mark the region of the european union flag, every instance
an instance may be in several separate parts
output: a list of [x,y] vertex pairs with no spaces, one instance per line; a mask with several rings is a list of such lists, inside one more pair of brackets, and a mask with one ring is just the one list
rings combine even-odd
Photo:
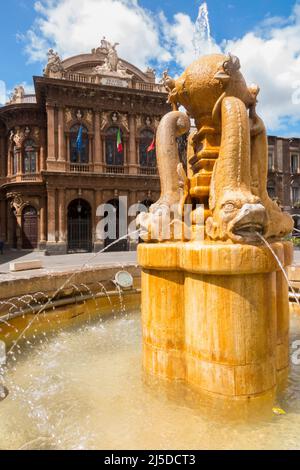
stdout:
[[78,152],[80,153],[82,149],[83,141],[82,136],[83,138],[83,126],[81,125],[79,129],[76,143],[77,149]]

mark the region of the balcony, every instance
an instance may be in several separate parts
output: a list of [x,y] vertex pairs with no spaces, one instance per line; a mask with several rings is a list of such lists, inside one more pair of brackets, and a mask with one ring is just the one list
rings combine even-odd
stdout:
[[105,169],[105,173],[108,174],[125,174],[125,170],[124,166],[106,166]]
[[142,176],[158,176],[158,171],[156,167],[140,167],[139,170],[139,175]]
[[89,164],[85,164],[79,163],[81,164],[75,163],[71,163],[73,164],[69,164],[69,169],[68,167],[69,172],[74,173],[91,173],[93,170],[93,166]]
[[[95,75],[90,75],[82,73],[66,72],[62,72],[62,79],[65,80],[72,81],[85,84],[99,84],[99,77]],[[147,92],[153,92],[166,93],[165,85],[156,83],[137,82],[129,80],[128,84],[128,88],[134,89]],[[122,77],[119,78],[122,79]]]
[[39,183],[43,181],[41,174],[21,174],[17,175],[8,176],[1,182],[4,184],[22,183],[26,182],[30,183],[31,182],[37,182]]

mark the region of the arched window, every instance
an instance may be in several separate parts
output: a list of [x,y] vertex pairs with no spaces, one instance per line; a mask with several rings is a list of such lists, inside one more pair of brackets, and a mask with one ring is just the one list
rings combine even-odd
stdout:
[[140,134],[139,154],[140,156],[140,165],[143,167],[149,167],[153,168],[156,167],[156,151],[154,146],[153,150],[148,151],[149,147],[154,143],[154,134],[152,131],[148,130],[143,130]]
[[28,174],[35,174],[37,171],[37,151],[34,140],[26,140],[24,144],[23,165],[23,173]]
[[71,163],[80,163],[82,164],[89,163],[89,142],[88,129],[80,124],[76,124],[71,128],[70,133],[70,155]]
[[122,142],[122,152],[118,147],[118,141],[119,127],[110,127],[106,132],[105,143],[106,141],[106,164],[109,166],[124,166],[124,144],[122,138],[122,133],[120,130],[120,134]]

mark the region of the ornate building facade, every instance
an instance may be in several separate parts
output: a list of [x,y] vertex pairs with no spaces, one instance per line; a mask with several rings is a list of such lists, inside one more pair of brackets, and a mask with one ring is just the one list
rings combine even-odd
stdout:
[[[101,45],[90,53],[77,56],[62,61],[53,50],[49,50],[48,61],[43,77],[34,77],[35,95],[25,95],[23,87],[17,87],[9,103],[0,109],[0,238],[8,247],[20,249],[40,249],[52,253],[99,250],[110,241],[99,238],[96,228],[100,219],[95,215],[100,204],[111,203],[119,211],[119,196],[127,196],[128,206],[140,202],[148,205],[159,198],[160,189],[157,174],[155,150],[147,151],[153,141],[158,124],[162,116],[170,110],[164,85],[155,83],[155,72],[150,68],[144,73],[133,65],[119,59],[115,46],[103,38]],[[135,249],[126,241],[116,247],[120,249]],[[121,135],[122,151],[118,151],[116,142]],[[79,130],[81,134],[79,149],[78,144]]]
[[[153,140],[161,117],[170,110],[164,85],[156,83],[154,70],[149,69],[144,73],[133,65],[119,59],[115,46],[103,38],[100,46],[89,53],[62,60],[53,50],[49,51],[47,64],[43,77],[34,77],[35,95],[26,95],[22,86],[17,87],[9,103],[0,109],[0,239],[10,248],[47,250],[49,254],[82,251],[98,251],[112,241],[101,238],[96,228],[100,218],[97,214],[97,208],[102,204],[110,203],[119,215],[120,196],[126,196],[128,205],[143,203],[148,206],[159,198],[160,184],[157,172],[155,151],[147,151]],[[293,214],[300,214],[300,139],[287,139],[269,136],[269,173],[268,188],[270,195],[278,200],[285,210]],[[125,240],[114,248],[123,250],[135,249],[136,245]],[[117,135],[121,135],[123,151],[117,152]],[[179,148],[182,155],[186,150],[186,140],[182,139]],[[81,144],[78,150],[78,130],[81,129]],[[128,224],[134,219],[128,215]]]
[[268,191],[271,197],[278,200],[283,209],[293,215],[295,220],[295,225],[299,230],[300,226],[300,138],[284,138],[273,136],[269,136],[268,140],[269,146],[268,171]]

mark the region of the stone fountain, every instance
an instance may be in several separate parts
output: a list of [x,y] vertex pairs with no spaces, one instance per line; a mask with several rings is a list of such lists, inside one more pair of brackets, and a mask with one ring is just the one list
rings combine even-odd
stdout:
[[[293,230],[293,222],[267,194],[267,165],[268,153],[266,129],[256,110],[259,87],[254,85],[248,87],[240,71],[240,61],[236,56],[216,54],[204,56],[192,63],[178,80],[164,76],[173,110],[163,118],[157,132],[157,155],[162,191],[159,201],[152,206],[148,214],[140,214],[138,221],[145,243],[139,246],[139,262],[142,267],[143,368],[150,374],[174,380],[181,380],[215,396],[223,396],[241,400],[263,396],[275,391],[281,377],[287,374],[289,363],[289,317],[288,286],[274,254],[285,267],[292,263],[293,246],[283,238]],[[190,118],[195,120],[196,129],[189,134],[187,175],[179,161],[176,138],[190,131]],[[182,105],[188,113],[177,111]],[[188,215],[185,207],[193,207]],[[192,229],[186,230],[189,221]],[[201,208],[203,217],[199,219]]]

